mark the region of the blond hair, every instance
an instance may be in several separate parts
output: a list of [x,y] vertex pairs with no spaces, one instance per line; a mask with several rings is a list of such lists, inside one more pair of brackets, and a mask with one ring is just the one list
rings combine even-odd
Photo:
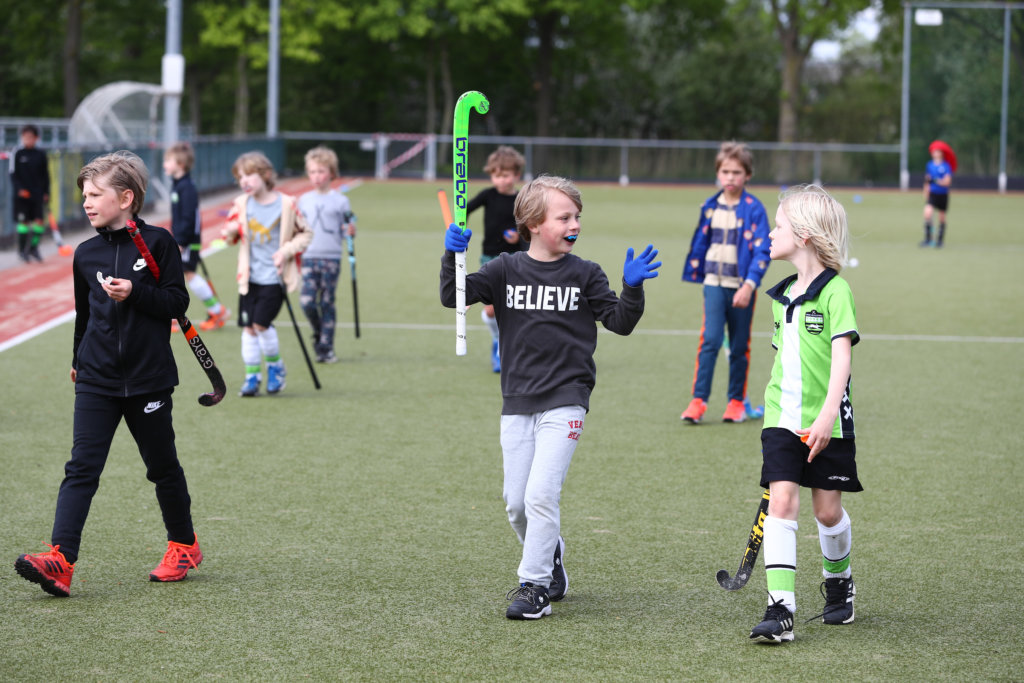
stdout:
[[804,240],[813,247],[819,260],[827,267],[839,272],[847,262],[849,243],[847,216],[844,207],[822,187],[814,184],[809,184],[791,187],[780,194],[779,207],[789,219],[794,235]]
[[562,177],[546,175],[540,175],[521,189],[517,195],[514,205],[514,214],[517,230],[523,242],[530,242],[531,238],[530,227],[534,227],[544,222],[547,212],[549,191],[557,191],[563,193],[575,204],[578,210],[582,210],[583,206],[580,191],[570,180]]
[[735,141],[728,141],[722,143],[716,157],[716,162],[715,169],[717,173],[723,163],[727,160],[733,160],[739,163],[743,168],[748,177],[753,177],[753,168],[752,153],[746,144]]
[[254,173],[258,173],[264,181],[268,190],[273,188],[277,177],[276,173],[271,162],[262,152],[254,151],[244,153],[237,158],[232,167],[231,171],[236,180],[240,180],[241,176]]
[[305,154],[304,161],[307,168],[310,163],[316,163],[326,167],[329,171],[332,180],[338,178],[339,174],[339,164],[337,154],[331,149],[323,145],[320,145],[311,149]]
[[487,157],[486,163],[483,169],[485,173],[491,174],[503,170],[510,170],[517,175],[522,175],[525,165],[525,158],[515,149],[509,146],[502,145],[495,150]]
[[129,150],[120,150],[95,158],[81,169],[77,178],[77,187],[83,191],[85,182],[89,181],[98,186],[111,188],[119,195],[127,189],[133,193],[131,211],[133,215],[137,215],[143,207],[148,183],[148,172],[144,163],[139,156]]
[[173,143],[165,152],[163,156],[174,158],[181,167],[187,172],[191,170],[194,164],[195,156],[192,146],[187,142],[182,142]]

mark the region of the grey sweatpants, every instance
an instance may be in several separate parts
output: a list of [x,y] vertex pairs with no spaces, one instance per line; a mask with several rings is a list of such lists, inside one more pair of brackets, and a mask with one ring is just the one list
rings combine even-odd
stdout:
[[502,415],[501,424],[504,476],[503,495],[510,524],[523,546],[522,559],[518,569],[519,581],[547,587],[550,583],[553,569],[553,557],[560,531],[560,493],[575,449],[582,432],[586,411],[581,405],[554,408],[535,414]]

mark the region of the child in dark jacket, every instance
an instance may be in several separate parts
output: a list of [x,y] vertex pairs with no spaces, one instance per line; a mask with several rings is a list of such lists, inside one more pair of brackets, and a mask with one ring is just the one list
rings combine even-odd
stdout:
[[[98,234],[77,247],[73,265],[76,313],[71,379],[75,386],[74,435],[72,450],[59,491],[49,552],[20,556],[14,565],[19,574],[54,596],[68,597],[82,532],[117,427],[123,418],[134,438],[147,469],[147,479],[154,483],[169,542],[164,558],[150,574],[150,581],[181,581],[203,558],[193,527],[187,483],[176,452],[172,420],[172,391],[179,381],[166,320],[184,316],[189,302],[179,249],[169,231],[145,225],[137,216],[143,205],[148,178],[144,162],[132,152],[122,151],[97,158],[82,169],[78,178],[86,216]],[[153,276],[125,228],[133,220],[160,269],[160,281]]]
[[[207,311],[207,319],[199,324],[200,331],[209,331],[223,327],[230,313],[220,301],[210,282],[198,272],[201,260],[201,224],[198,191],[190,175],[195,159],[193,148],[186,142],[176,142],[165,151],[163,166],[165,173],[172,179],[171,198],[171,230],[181,252],[186,281],[190,290],[202,301]],[[177,324],[174,320],[171,327],[176,331]]]

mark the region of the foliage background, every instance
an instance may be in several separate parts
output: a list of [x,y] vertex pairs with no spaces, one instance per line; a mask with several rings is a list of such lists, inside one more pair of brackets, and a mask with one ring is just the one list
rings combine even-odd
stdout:
[[[844,0],[825,4],[753,0],[631,0],[617,4],[565,0],[384,0],[374,3],[351,0],[283,0],[280,129],[294,131],[449,132],[453,99],[469,88],[486,91],[492,105],[486,131],[494,134],[878,143],[898,143],[903,9],[895,0]],[[0,45],[0,115],[69,117],[79,100],[98,86],[117,80],[158,81],[164,44],[165,11],[147,0],[40,0],[0,5],[0,21],[13,31]],[[997,170],[1003,14],[999,11],[946,10],[941,28],[912,27],[911,170],[923,168],[930,139],[948,139],[961,154],[961,177],[994,175]],[[267,6],[254,0],[212,0],[184,4],[183,50],[188,68],[181,120],[196,134],[240,134],[261,130],[265,119]],[[1012,15],[1009,158],[1010,175],[1024,175],[1024,11]],[[872,42],[849,30],[854,16],[873,6],[880,30]],[[813,45],[826,38],[842,42],[839,59],[825,62],[811,58]],[[790,67],[797,70],[798,84],[792,87],[784,77]]]

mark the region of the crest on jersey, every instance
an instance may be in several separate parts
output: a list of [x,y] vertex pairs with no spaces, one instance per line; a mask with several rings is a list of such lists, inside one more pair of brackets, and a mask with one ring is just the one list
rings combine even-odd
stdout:
[[807,332],[813,335],[818,335],[823,331],[824,325],[824,315],[813,309],[805,314],[804,319],[805,328]]

